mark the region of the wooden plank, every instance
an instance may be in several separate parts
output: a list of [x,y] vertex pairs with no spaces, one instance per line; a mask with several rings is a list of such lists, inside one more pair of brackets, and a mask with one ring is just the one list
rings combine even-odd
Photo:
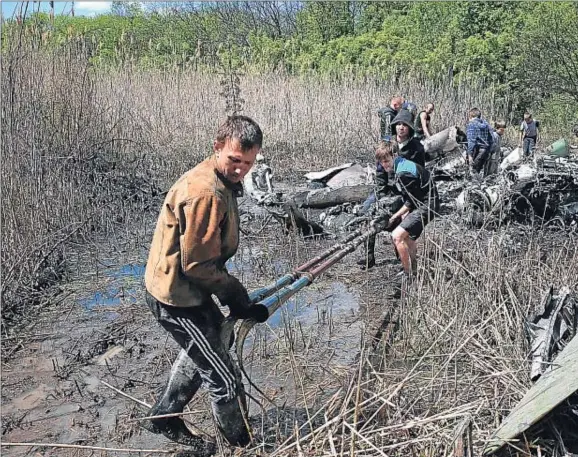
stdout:
[[544,417],[553,409],[578,390],[578,337],[575,336],[553,362],[553,369],[542,376],[526,394],[521,401],[511,412],[491,438],[484,451],[485,456],[495,452],[505,445],[508,440],[514,439]]

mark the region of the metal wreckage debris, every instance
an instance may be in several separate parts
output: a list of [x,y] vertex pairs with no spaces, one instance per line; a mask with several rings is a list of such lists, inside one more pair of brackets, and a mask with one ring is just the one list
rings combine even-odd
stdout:
[[[538,223],[557,228],[577,227],[578,221],[578,160],[569,158],[564,154],[557,156],[547,154],[552,148],[546,148],[543,154],[538,154],[531,160],[524,158],[519,148],[512,150],[502,147],[503,158],[490,166],[495,172],[482,179],[471,177],[463,158],[464,134],[456,127],[450,127],[424,141],[424,148],[432,160],[427,164],[436,181],[442,205],[446,213],[457,212],[470,227],[491,227],[510,222],[529,224]],[[362,204],[374,190],[375,168],[374,163],[363,166],[353,163],[342,164],[325,170],[305,174],[309,189],[283,194],[274,190],[272,183],[273,170],[261,159],[245,179],[247,193],[256,203],[267,206],[267,211],[289,231],[296,230],[307,236],[348,231],[355,228],[358,223],[365,222],[382,210],[394,211],[399,204],[399,198],[389,196],[370,204]],[[323,210],[315,221],[305,216],[303,209]]]
[[[365,222],[377,215],[379,211],[388,211],[399,206],[399,197],[387,197],[364,207],[362,204],[374,190],[375,176],[375,164],[362,165],[353,163],[346,163],[321,171],[307,173],[308,189],[295,191],[285,195],[274,190],[272,183],[273,170],[260,156],[255,165],[245,178],[245,191],[257,203],[266,207],[268,212],[289,231],[295,230],[306,236],[318,236],[330,233],[334,234],[355,229],[358,223]],[[431,158],[443,157],[460,152],[465,135],[458,127],[452,126],[424,141],[424,148]],[[324,210],[317,221],[309,219],[303,214],[302,209]]]
[[545,293],[534,313],[528,318],[526,330],[531,347],[532,361],[530,373],[531,380],[535,382],[545,373],[553,368],[552,362],[556,354],[565,347],[569,340],[575,336],[578,329],[578,304],[571,294],[570,288],[566,286],[562,287],[555,295],[552,285]]
[[552,159],[546,156],[538,156],[533,161],[513,165],[503,170],[500,174],[486,178],[483,182],[471,182],[466,185],[456,200],[456,209],[466,222],[473,226],[490,225],[497,225],[510,221],[525,223],[543,222],[560,227],[575,227],[578,221],[578,162],[565,159]]
[[484,451],[484,455],[498,455],[502,456],[519,455],[519,449],[526,443],[533,443],[534,448],[540,448],[542,455],[555,456],[568,456],[578,454],[578,363],[578,342],[577,333],[578,303],[569,288],[565,286],[557,290],[550,286],[535,309],[535,313],[528,318],[526,329],[531,350],[530,377],[534,384],[518,404],[502,422],[489,441]]

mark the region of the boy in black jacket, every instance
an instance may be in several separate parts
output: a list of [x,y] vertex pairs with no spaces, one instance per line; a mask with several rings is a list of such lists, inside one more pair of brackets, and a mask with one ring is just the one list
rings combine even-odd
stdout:
[[[391,190],[402,196],[403,206],[389,220],[388,229],[393,229],[392,238],[397,253],[406,274],[411,275],[415,273],[417,268],[416,259],[416,241],[422,233],[424,228],[434,217],[439,210],[439,198],[435,184],[429,171],[422,166],[399,155],[399,145],[393,141],[380,143],[376,151],[376,160],[381,171],[381,184],[378,188],[377,198],[384,196]],[[375,236],[368,238],[367,256],[357,263],[363,267],[370,268],[375,265],[374,249],[375,245]]]
[[376,151],[376,159],[386,172],[394,173],[395,187],[404,200],[403,206],[389,218],[389,227],[396,227],[392,233],[392,239],[405,273],[410,276],[416,273],[417,269],[416,256],[417,248],[416,241],[422,233],[424,228],[435,216],[439,210],[439,199],[436,187],[430,173],[424,167],[401,156],[394,157],[398,145],[392,142],[380,144]]

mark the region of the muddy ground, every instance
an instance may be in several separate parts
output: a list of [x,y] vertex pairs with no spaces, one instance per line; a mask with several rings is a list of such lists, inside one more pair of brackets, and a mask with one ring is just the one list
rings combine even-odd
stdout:
[[[115,238],[95,241],[91,246],[71,247],[68,258],[71,267],[60,292],[32,321],[26,330],[3,341],[2,390],[2,442],[7,443],[56,443],[99,447],[144,450],[141,455],[159,455],[185,448],[139,427],[139,418],[146,415],[144,404],[152,404],[178,351],[177,346],[158,325],[144,303],[142,276],[156,215],[152,213],[148,227],[129,227]],[[380,242],[377,250],[378,268],[363,273],[355,263],[360,253],[352,254],[292,300],[266,324],[259,327],[246,344],[244,364],[253,382],[260,387],[273,403],[268,402],[246,384],[249,393],[261,403],[250,401],[250,415],[256,436],[268,451],[286,439],[340,388],[349,382],[350,372],[363,344],[375,334],[381,322],[380,318],[393,303],[383,295],[387,277],[400,270],[388,243]],[[241,202],[244,234],[239,252],[229,263],[230,271],[241,278],[250,290],[266,284],[336,241],[332,240],[305,240],[283,235],[280,225],[246,199]],[[114,451],[27,446],[2,448],[2,455],[17,456],[122,455]],[[202,391],[189,406],[188,419],[200,433],[215,436],[207,395]],[[246,455],[254,455],[257,449],[248,449]],[[222,447],[223,456],[232,450]]]

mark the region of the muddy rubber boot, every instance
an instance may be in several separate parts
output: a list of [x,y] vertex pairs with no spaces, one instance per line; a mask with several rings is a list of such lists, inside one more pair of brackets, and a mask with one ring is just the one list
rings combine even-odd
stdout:
[[[148,412],[147,416],[153,416],[177,413],[181,413],[200,387],[203,382],[193,362],[184,350],[182,349],[172,367],[167,384],[163,393],[152,408]],[[194,435],[189,431],[181,417],[152,419],[142,424],[143,428],[154,433],[160,433],[172,441],[191,447],[194,455],[203,456],[213,455],[216,451],[216,446],[214,442],[205,441],[202,437]]]
[[375,266],[375,255],[374,253],[375,249],[376,235],[368,237],[366,255],[358,260],[356,263],[360,266],[362,270],[370,269]]
[[243,410],[247,412],[244,389],[241,389],[239,396],[227,402],[215,403],[212,404],[212,409],[218,428],[222,435],[229,444],[233,446],[245,447],[249,444],[251,440],[249,431],[246,424],[240,404],[243,406]]

